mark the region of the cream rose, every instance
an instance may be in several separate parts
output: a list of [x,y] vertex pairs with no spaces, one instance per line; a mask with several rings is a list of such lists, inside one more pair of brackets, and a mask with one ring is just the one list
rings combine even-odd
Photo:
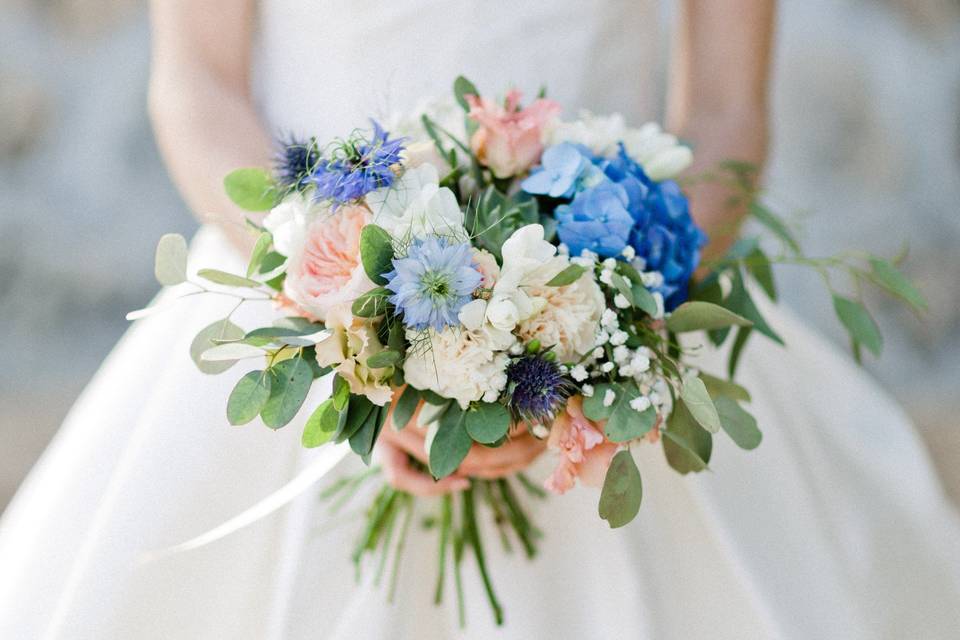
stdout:
[[348,384],[352,393],[366,396],[373,403],[382,406],[390,404],[393,393],[389,381],[394,368],[369,368],[366,363],[371,356],[383,350],[375,329],[371,321],[353,316],[349,304],[344,303],[330,309],[327,315],[326,328],[331,332],[330,336],[316,345],[316,359],[321,366],[332,366],[335,370]]

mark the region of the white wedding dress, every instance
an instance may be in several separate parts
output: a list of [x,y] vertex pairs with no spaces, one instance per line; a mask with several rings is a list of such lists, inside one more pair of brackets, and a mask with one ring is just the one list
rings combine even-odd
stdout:
[[[206,547],[144,563],[144,553],[173,545],[210,529],[284,485],[324,450],[303,450],[298,442],[306,408],[294,423],[275,433],[257,423],[236,429],[224,420],[225,400],[241,369],[216,378],[196,372],[188,356],[189,341],[200,328],[225,314],[229,300],[189,298],[162,314],[137,322],[107,359],[0,522],[0,639],[253,638],[494,638],[793,639],[960,638],[960,527],[933,474],[924,449],[901,410],[843,355],[782,309],[765,309],[789,348],[755,338],[743,358],[741,380],[753,393],[752,409],[765,433],[763,444],[748,454],[718,436],[711,472],[682,478],[668,468],[658,445],[637,447],[646,496],[637,521],[613,532],[597,516],[597,491],[582,489],[529,506],[545,536],[535,561],[504,553],[485,518],[488,564],[506,613],[506,626],[496,631],[473,563],[466,561],[467,629],[459,632],[451,583],[442,608],[431,604],[436,567],[436,534],[412,530],[401,567],[395,604],[386,603],[386,589],[355,581],[349,558],[366,495],[334,519],[312,489],[273,515]],[[518,3],[486,0],[393,2],[347,0],[310,2],[264,2],[257,46],[256,87],[265,120],[273,130],[330,138],[394,110],[410,108],[422,95],[445,93],[458,72],[469,76],[484,92],[499,93],[512,81],[532,93],[542,84],[569,110],[623,111],[637,124],[652,113],[660,18],[652,1]],[[193,243],[191,266],[241,269],[243,262],[213,229],[203,229]],[[705,355],[703,369],[723,373],[722,357]],[[264,307],[250,309],[246,326],[273,314]],[[332,471],[332,477],[359,467],[352,460]],[[325,390],[317,388],[308,404],[316,404]]]

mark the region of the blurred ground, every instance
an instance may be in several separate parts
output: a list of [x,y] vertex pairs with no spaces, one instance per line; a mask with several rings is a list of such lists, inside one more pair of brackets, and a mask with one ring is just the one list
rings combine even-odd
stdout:
[[[124,312],[142,306],[155,292],[149,257],[158,236],[165,231],[189,232],[195,227],[167,180],[151,138],[144,106],[148,41],[144,6],[133,0],[0,0],[0,324],[7,366],[0,369],[0,509],[44,447],[77,394],[125,328]],[[931,302],[931,314],[921,323],[895,307],[881,305],[880,322],[888,342],[884,358],[867,366],[913,415],[954,497],[960,497],[960,320],[960,88],[960,1],[950,0],[781,0],[779,46],[774,94],[775,138],[768,185],[780,208],[804,208],[802,233],[807,251],[821,256],[853,245],[891,256],[908,240],[912,250],[906,270],[919,281]],[[781,286],[792,307],[841,345],[845,344],[832,319],[829,299],[816,279],[784,272]]]

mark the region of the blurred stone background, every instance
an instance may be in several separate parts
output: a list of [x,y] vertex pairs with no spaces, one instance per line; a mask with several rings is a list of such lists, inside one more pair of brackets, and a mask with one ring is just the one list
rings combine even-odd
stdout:
[[[155,293],[150,257],[157,237],[168,230],[189,233],[195,226],[168,181],[151,137],[144,98],[148,67],[148,33],[144,3],[133,0],[0,0],[0,328],[5,366],[0,367],[0,510],[57,428],[73,400],[126,327],[124,312],[144,305]],[[906,241],[912,249],[905,268],[921,285],[932,305],[922,322],[896,307],[877,300],[887,344],[883,359],[867,366],[901,400],[915,419],[954,497],[960,497],[960,212],[960,0],[781,0],[778,52],[773,96],[775,138],[768,182],[772,200],[782,209],[797,210],[805,247],[813,255],[825,255],[853,245],[892,257]],[[846,343],[832,317],[829,298],[816,278],[783,270],[781,286],[790,305],[845,349]]]

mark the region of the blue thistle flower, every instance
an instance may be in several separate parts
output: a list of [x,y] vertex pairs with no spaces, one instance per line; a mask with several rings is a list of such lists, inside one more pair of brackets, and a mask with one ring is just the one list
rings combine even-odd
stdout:
[[305,187],[311,174],[321,161],[321,156],[315,140],[311,139],[303,141],[290,134],[287,138],[278,140],[279,149],[274,158],[274,174],[277,181],[284,189],[299,190]]
[[540,354],[528,354],[511,362],[506,370],[508,380],[507,389],[508,406],[516,419],[530,423],[535,422],[551,421],[574,391],[576,386],[561,372],[559,365],[555,361],[546,359]]
[[402,313],[405,327],[420,330],[432,327],[439,332],[446,327],[459,325],[458,313],[462,307],[472,299],[472,295],[482,281],[482,275],[474,264],[471,245],[467,243],[453,243],[444,238],[430,237],[415,242],[409,247],[406,257],[393,259],[394,270],[383,275],[388,281],[386,288],[395,294],[388,299],[395,305],[398,315]]
[[337,205],[357,200],[374,190],[391,185],[396,178],[391,167],[400,162],[405,139],[391,139],[388,133],[376,121],[371,120],[374,129],[372,138],[348,141],[340,151],[339,157],[318,164],[309,180],[316,188],[315,197],[319,200],[333,200]]

